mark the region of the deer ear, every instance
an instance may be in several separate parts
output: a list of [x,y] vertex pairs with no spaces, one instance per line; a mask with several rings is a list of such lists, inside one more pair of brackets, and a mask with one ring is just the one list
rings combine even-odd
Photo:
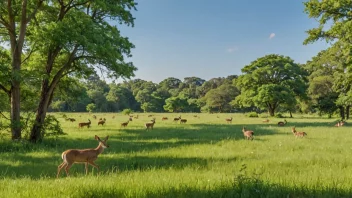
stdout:
[[95,134],[95,139],[99,141],[100,141],[100,138],[96,135]]
[[108,140],[109,136],[106,136],[105,141]]

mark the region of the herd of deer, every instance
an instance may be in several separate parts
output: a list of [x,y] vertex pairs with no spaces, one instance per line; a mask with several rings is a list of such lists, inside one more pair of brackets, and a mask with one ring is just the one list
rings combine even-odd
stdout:
[[[98,155],[102,153],[104,149],[110,147],[107,145],[108,135],[103,141],[95,134],[95,139],[99,142],[98,146],[94,149],[73,149],[67,150],[62,153],[62,158],[63,162],[58,166],[57,177],[58,178],[62,169],[64,168],[67,176],[69,176],[69,170],[74,163],[85,163],[85,170],[88,175],[88,165],[91,165],[99,171],[99,166],[93,162],[98,158]],[[250,140],[254,140],[254,131],[248,130],[243,126],[242,131],[245,139]],[[291,130],[295,137],[302,137],[307,136],[307,132],[300,132],[296,131],[295,127],[292,127]],[[153,129],[155,122],[156,118],[153,118],[150,122],[145,123],[146,130]],[[91,122],[88,118],[88,122],[79,123],[79,128],[86,126],[89,128],[91,124]],[[180,121],[180,123],[186,123],[188,119],[181,119],[181,116],[180,116],[173,119],[173,121]],[[121,123],[121,127],[127,127],[129,121],[132,121],[132,116],[130,116],[128,121]],[[285,120],[277,123],[278,126],[285,126],[288,122]],[[106,119],[100,118],[98,125],[105,125]],[[344,126],[345,122],[344,121],[340,121],[334,126],[339,127]],[[225,119],[227,123],[232,123],[232,117]],[[66,120],[73,122],[76,120],[72,118],[66,118]],[[162,121],[169,119],[166,117],[162,117]],[[267,119],[262,122],[268,123],[270,119]],[[133,117],[138,120],[138,115]],[[96,119],[95,115],[92,117]],[[147,117],[153,117],[151,115]],[[115,116],[112,117],[115,118]]]

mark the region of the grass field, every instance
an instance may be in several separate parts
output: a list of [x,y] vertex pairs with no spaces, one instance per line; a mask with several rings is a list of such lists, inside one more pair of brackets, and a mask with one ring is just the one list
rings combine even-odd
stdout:
[[[262,123],[263,118],[249,118],[241,114],[198,114],[200,118],[192,117],[196,114],[182,114],[182,118],[189,119],[186,124],[175,123],[171,120],[161,121],[162,116],[173,118],[179,114],[154,114],[156,121],[154,130],[146,131],[143,124],[151,119],[147,114],[139,114],[139,119],[135,119],[125,128],[120,128],[120,123],[126,121],[128,117],[120,114],[96,114],[98,118],[105,117],[107,121],[105,126],[98,126],[96,121],[88,114],[66,114],[76,119],[73,123],[64,120],[61,115],[55,114],[60,120],[67,135],[47,138],[40,145],[32,145],[28,143],[11,143],[6,137],[0,140],[0,197],[170,197],[351,197],[352,193],[352,139],[350,126],[334,127],[333,119],[296,116],[292,119],[286,118],[288,125],[279,128],[276,123],[284,119],[272,118],[269,123]],[[72,177],[66,177],[63,170],[60,178],[56,179],[57,166],[62,162],[61,154],[64,150],[72,148],[95,148],[98,144],[93,135],[97,135],[102,138],[109,134],[108,146],[95,162],[100,166],[99,174],[90,167],[90,174],[85,176],[84,164],[74,164],[70,171]],[[255,132],[254,141],[245,140],[241,131],[243,125]],[[291,126],[296,126],[297,131],[304,131],[309,135],[303,138],[295,138],[291,132]],[[88,117],[92,122],[92,128],[78,129],[78,122],[87,121]],[[225,119],[232,116],[234,121],[227,125]]]

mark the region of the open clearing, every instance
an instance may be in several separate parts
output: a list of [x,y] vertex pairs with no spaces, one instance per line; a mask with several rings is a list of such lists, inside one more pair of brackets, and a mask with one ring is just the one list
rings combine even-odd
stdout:
[[[276,123],[284,119],[271,118],[269,123],[263,123],[264,118],[249,118],[241,114],[181,114],[187,121],[186,125],[171,121],[180,114],[153,114],[156,119],[154,130],[145,130],[144,124],[152,119],[145,114],[139,114],[139,118],[134,120],[125,128],[120,127],[121,123],[127,121],[128,116],[120,114],[97,114],[96,121],[89,113],[67,113],[68,117],[76,118],[76,122],[65,121],[59,113],[55,114],[60,120],[64,131],[68,135],[47,138],[40,145],[32,145],[28,143],[10,143],[6,136],[0,142],[0,197],[288,197],[349,197],[351,192],[352,178],[352,139],[350,126],[334,127],[334,119],[328,119],[296,115],[292,118],[286,118],[288,124],[279,128]],[[89,175],[85,176],[84,164],[74,164],[70,170],[71,177],[67,178],[63,170],[60,178],[56,179],[57,166],[62,162],[61,154],[64,150],[74,148],[78,149],[95,148],[98,144],[93,135],[97,135],[102,138],[109,135],[109,147],[100,155],[96,162],[100,167],[100,175],[90,167]],[[254,141],[244,140],[242,126],[254,131]],[[305,131],[308,135],[303,138],[295,138],[290,130],[294,125],[298,131]],[[78,129],[78,122],[87,121],[88,117],[92,122],[91,128]],[[105,126],[97,126],[99,117],[108,119]],[[233,117],[232,123],[227,125],[225,118]],[[162,116],[167,116],[169,120],[161,121]]]

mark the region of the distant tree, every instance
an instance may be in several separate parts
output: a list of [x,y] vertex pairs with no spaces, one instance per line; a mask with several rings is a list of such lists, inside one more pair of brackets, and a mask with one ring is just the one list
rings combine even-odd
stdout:
[[187,109],[188,105],[187,99],[186,98],[174,97],[170,97],[172,98],[168,98],[165,102],[166,104],[164,106],[165,111],[172,112],[180,112],[186,109]]
[[219,87],[215,89],[212,89],[201,99],[204,100],[207,107],[211,110],[215,110],[215,109],[219,112],[228,112],[232,109],[231,108],[230,102],[235,99],[235,97],[239,95],[239,90],[234,86],[230,84],[224,84]]
[[90,111],[90,113],[94,111],[96,109],[96,105],[93,103],[89,103],[91,104],[88,104],[86,108],[89,113]]
[[[293,105],[292,101],[287,99],[288,96],[295,97],[306,98],[307,80],[306,78],[307,74],[300,65],[296,64],[291,58],[280,55],[272,54],[259,58],[243,68],[242,71],[244,74],[240,76],[234,81],[236,86],[240,88],[241,94],[231,103],[234,105],[238,105],[248,107],[255,105],[261,107],[265,106],[271,116],[275,116],[275,111],[280,104]],[[277,96],[270,96],[270,94],[280,94]]]

